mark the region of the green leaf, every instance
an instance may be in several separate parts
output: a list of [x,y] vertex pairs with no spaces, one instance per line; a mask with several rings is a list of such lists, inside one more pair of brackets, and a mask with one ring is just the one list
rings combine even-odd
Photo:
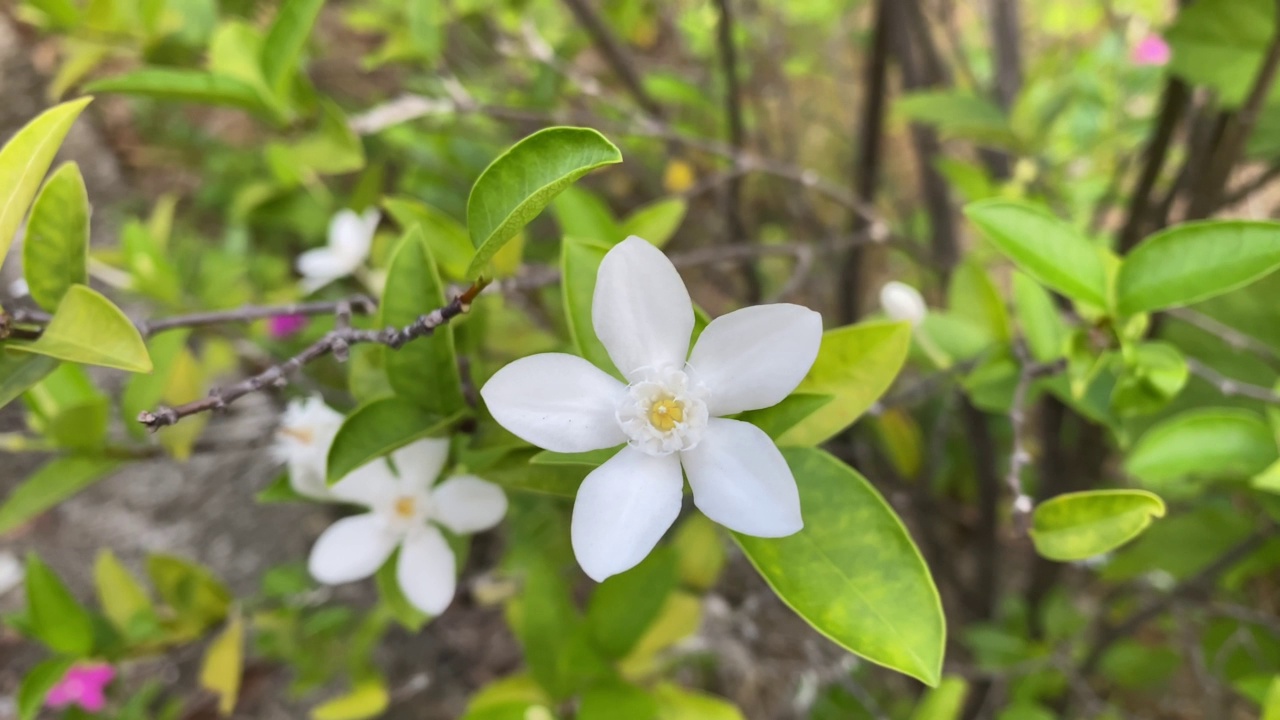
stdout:
[[1280,223],[1233,220],[1192,222],[1165,230],[1148,237],[1124,258],[1117,277],[1117,309],[1126,315],[1182,306],[1210,298],[1244,286],[1280,268]]
[[1263,711],[1262,720],[1280,720],[1280,676],[1277,676],[1269,685],[1263,706]]
[[739,415],[738,419],[754,424],[763,430],[772,438],[776,440],[798,424],[835,400],[834,395],[824,395],[795,392],[776,405],[766,408],[744,412]]
[[579,465],[593,468],[601,465],[616,454],[620,448],[618,446],[596,450],[575,453],[562,453],[551,451],[541,451],[531,457],[529,462],[535,465]]
[[381,716],[390,705],[390,695],[385,684],[380,678],[370,677],[357,682],[349,693],[330,700],[314,708],[310,714],[311,720],[362,720]]
[[599,265],[610,248],[607,244],[565,236],[561,245],[562,296],[571,339],[578,354],[596,366],[617,377],[621,376],[595,332],[592,317],[592,306]]
[[127,636],[139,620],[153,614],[152,602],[146,590],[120,561],[110,549],[104,548],[99,552],[94,569],[94,578],[99,602],[105,615],[119,631]]
[[0,535],[16,528],[107,476],[120,465],[120,461],[81,456],[71,456],[52,460],[43,466],[23,482],[15,487],[0,506]]
[[45,183],[32,208],[23,246],[23,267],[30,294],[37,303],[49,310],[55,309],[72,284],[87,284],[89,228],[89,206],[85,184],[76,163],[65,163]]
[[678,555],[678,576],[681,583],[686,586],[704,592],[709,590],[718,579],[726,561],[726,554],[722,538],[714,523],[700,513],[694,513],[683,521],[673,537],[672,544]]
[[357,409],[343,422],[329,450],[327,462],[327,479],[329,484],[336,483],[352,471],[401,447],[421,438],[441,435],[457,420],[457,416],[445,417],[428,411],[410,400],[399,397],[390,397],[373,401]]
[[1025,273],[1013,272],[1012,281],[1014,309],[1018,324],[1032,357],[1038,362],[1047,363],[1056,360],[1064,355],[1069,332],[1051,295],[1038,283]]
[[153,362],[154,371],[148,374],[138,374],[130,377],[125,387],[120,404],[121,414],[130,433],[139,438],[146,437],[147,429],[133,420],[140,412],[152,409],[161,401],[169,384],[180,355],[185,351],[190,329],[180,328],[156,334],[147,340],[148,353]]
[[1199,0],[1179,10],[1175,23],[1164,33],[1173,50],[1169,70],[1195,84],[1208,86],[1219,92],[1221,102],[1228,107],[1238,106],[1246,97],[1261,64],[1274,29],[1274,4],[1266,0]]
[[663,547],[655,550],[638,565],[630,570],[607,579],[596,588],[588,602],[586,618],[594,643],[606,655],[613,658],[622,658],[632,649],[658,615],[668,595],[676,585],[677,557],[673,548]]
[[916,707],[909,720],[960,720],[969,687],[967,681],[959,677],[949,676],[944,678],[938,686],[928,692]]
[[325,0],[284,0],[263,43],[261,63],[263,75],[268,85],[281,97],[287,96],[290,83],[297,69],[308,38]]
[[1185,359],[1175,345],[1158,341],[1139,344],[1127,353],[1125,370],[1113,390],[1111,404],[1117,415],[1128,416],[1155,412],[1163,408],[1181,392],[1189,377],[1189,369]]
[[470,278],[481,274],[495,253],[522,228],[542,211],[558,193],[591,170],[623,161],[616,147],[597,131],[584,128],[554,127],[542,130],[523,139],[489,165],[476,181],[468,199],[467,224],[476,253],[467,274]]
[[740,710],[725,699],[708,694],[683,688],[671,682],[661,682],[654,689],[653,693],[659,704],[658,720],[744,720],[744,716]]
[[812,368],[796,389],[796,393],[832,396],[832,400],[786,431],[778,439],[779,445],[816,445],[829,439],[849,426],[877,400],[892,384],[906,359],[911,337],[911,327],[908,323],[874,322],[835,328],[824,333],[818,355]]
[[22,128],[0,150],[0,265],[4,261],[14,237],[63,140],[80,113],[93,98],[83,98],[56,106],[42,113]]
[[197,70],[160,67],[146,67],[121,75],[99,80],[89,84],[87,89],[92,92],[111,93],[147,97],[162,100],[231,107],[245,110],[276,118],[276,111],[263,100],[258,89],[242,80],[233,77]]
[[1125,471],[1153,489],[1164,487],[1181,478],[1202,476],[1215,477],[1252,476],[1277,460],[1276,442],[1266,421],[1255,413],[1241,409],[1219,408],[1199,408],[1167,419],[1149,429],[1135,444],[1125,462]]
[[1097,490],[1063,494],[1039,504],[1035,509],[1031,537],[1039,554],[1049,559],[1063,562],[1081,560],[1108,552],[1128,542],[1141,533],[1156,518],[1165,516],[1165,505],[1157,495],[1140,490]]
[[0,346],[0,408],[2,408],[33,386],[37,384],[60,364],[57,360],[48,357],[24,353],[10,352],[5,346]]
[[992,199],[970,204],[964,208],[965,214],[983,233],[994,246],[1025,272],[1043,284],[1075,300],[1086,302],[1100,309],[1108,306],[1108,283],[1102,255],[1099,250],[1070,225],[1038,206],[1019,201]]
[[[388,379],[398,397],[415,402],[427,411],[440,415],[450,415],[465,408],[452,325],[446,323],[427,336],[413,340],[399,349],[386,353],[384,363]],[[391,260],[380,307],[380,326],[404,327],[445,305],[445,290],[428,247],[424,241],[420,227],[414,226],[405,235]]]
[[688,209],[688,202],[680,196],[657,201],[637,209],[623,221],[620,232],[622,237],[635,235],[660,248],[667,244],[679,228],[684,219]]
[[24,401],[31,411],[30,424],[59,447],[90,453],[101,450],[105,442],[109,417],[109,398],[97,389],[85,370],[79,365],[63,363],[25,394]]
[[84,285],[77,284],[70,287],[39,339],[29,342],[12,342],[7,346],[13,349],[52,357],[62,360],[102,366],[143,373],[150,372],[153,367],[145,345],[137,329],[121,310],[99,293]]
[[774,540],[734,534],[745,554],[781,599],[816,629],[846,649],[876,663],[903,672],[933,687],[940,681],[946,630],[938,592],[923,560],[904,527],[887,503],[861,475],[825,452],[810,448],[783,448],[783,454],[798,481],[805,526],[798,534]]
[[965,91],[923,91],[909,94],[894,103],[895,112],[912,121],[934,126],[943,137],[964,139],[1004,147],[1016,147],[1018,142],[1008,119],[1003,111],[991,101]]
[[525,713],[536,706],[540,706],[547,713],[546,717],[552,717],[546,707],[552,703],[545,693],[531,676],[524,674],[517,674],[498,679],[483,687],[470,698],[463,720],[526,720],[529,716]]
[[611,211],[604,201],[596,194],[589,190],[581,187],[570,186],[565,188],[551,203],[550,208],[561,230],[561,237],[573,237],[598,243],[611,247],[621,241],[625,236],[615,220]]
[[570,461],[566,457],[564,462],[547,462],[555,458],[531,448],[511,455],[498,465],[483,471],[485,479],[512,490],[540,493],[572,498],[576,496],[578,488],[587,474],[597,466],[580,460]]
[[18,712],[18,720],[35,720],[49,692],[56,686],[75,663],[76,658],[52,658],[43,661],[28,671],[23,678],[17,694]]
[[948,292],[948,306],[951,313],[979,328],[995,342],[1002,344],[1011,341],[1012,333],[1005,301],[984,267],[972,258],[958,265],[952,276]]
[[55,652],[77,658],[87,657],[93,651],[94,631],[92,618],[83,606],[74,598],[58,576],[34,554],[27,555],[25,583],[31,632],[33,636]]
[[474,250],[471,245],[467,229],[459,222],[442,211],[426,204],[407,198],[388,198],[381,203],[400,226],[407,231],[416,225],[421,228],[424,237],[442,272],[449,277],[459,279],[464,278]]
[[199,678],[201,688],[213,692],[218,698],[218,707],[220,715],[227,716],[234,711],[239,695],[244,659],[244,624],[239,611],[233,613],[225,629],[210,643],[203,657]]
[[658,702],[641,688],[619,681],[607,681],[588,688],[583,694],[576,720],[655,720],[658,716]]
[[176,614],[180,624],[178,631],[190,637],[197,636],[209,627],[224,620],[231,605],[232,595],[225,585],[204,567],[175,556],[156,554],[148,557],[146,563],[147,574],[160,597]]

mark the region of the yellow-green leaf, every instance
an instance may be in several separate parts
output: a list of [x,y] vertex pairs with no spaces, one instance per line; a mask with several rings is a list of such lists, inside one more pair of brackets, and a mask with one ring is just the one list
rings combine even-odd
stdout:
[[99,601],[104,613],[116,628],[126,635],[139,617],[152,612],[152,603],[145,589],[119,560],[111,550],[104,548],[99,552],[94,569],[94,579]]
[[1138,490],[1096,490],[1059,495],[1038,505],[1035,510],[1031,537],[1039,554],[1049,559],[1063,562],[1081,560],[1111,551],[1136,537],[1156,518],[1165,516],[1165,505],[1159,497],[1149,492]]
[[968,684],[962,677],[945,677],[937,687],[929,691],[916,707],[909,720],[958,720],[964,707],[964,703],[968,690]]
[[226,627],[211,643],[205,653],[200,673],[200,686],[216,694],[219,698],[218,705],[220,715],[229,716],[234,710],[238,698],[243,669],[244,633],[244,623],[239,611],[234,611]]
[[85,184],[76,163],[68,163],[61,166],[44,185],[32,208],[23,245],[23,268],[30,294],[37,303],[49,310],[55,309],[72,284],[87,284],[89,228],[89,206]]
[[381,715],[389,705],[390,697],[385,685],[378,677],[359,681],[352,690],[345,695],[332,699],[313,709],[310,715],[311,720],[363,720]]
[[15,342],[8,344],[12,349],[44,355],[66,361],[105,366],[135,372],[151,372],[152,364],[145,345],[138,331],[120,309],[99,293],[84,285],[76,284],[69,288],[40,338],[30,342]]

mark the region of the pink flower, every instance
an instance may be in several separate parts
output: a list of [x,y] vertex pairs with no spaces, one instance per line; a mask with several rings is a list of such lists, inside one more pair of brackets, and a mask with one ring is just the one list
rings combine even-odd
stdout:
[[1168,63],[1171,57],[1171,49],[1165,40],[1160,35],[1150,34],[1133,47],[1130,58],[1135,65],[1144,66],[1162,66]]
[[307,322],[307,316],[300,314],[286,314],[271,317],[268,322],[268,332],[273,338],[282,339],[290,336],[298,332],[306,326]]
[[57,685],[53,687],[47,695],[45,701],[46,705],[56,709],[76,705],[88,712],[95,713],[104,709],[106,702],[104,691],[114,678],[116,673],[110,665],[102,664],[77,665],[68,671]]

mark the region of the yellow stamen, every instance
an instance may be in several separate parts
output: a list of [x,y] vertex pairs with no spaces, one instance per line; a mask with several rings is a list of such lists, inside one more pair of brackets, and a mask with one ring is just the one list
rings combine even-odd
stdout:
[[396,500],[394,507],[396,514],[402,517],[407,518],[411,517],[415,510],[415,502],[413,498],[409,497],[401,497]]
[[649,419],[653,427],[663,432],[671,431],[676,424],[684,421],[684,406],[673,398],[665,397],[655,402],[650,406]]
[[283,427],[278,430],[280,435],[291,437],[304,444],[311,444],[314,439],[314,434],[310,429],[300,428]]

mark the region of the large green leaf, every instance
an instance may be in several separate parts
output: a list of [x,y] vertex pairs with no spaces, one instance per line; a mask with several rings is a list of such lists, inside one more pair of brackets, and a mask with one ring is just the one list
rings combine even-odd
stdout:
[[829,454],[813,448],[787,448],[782,451],[799,484],[805,528],[797,534],[775,540],[734,534],[747,557],[781,598],[811,625],[841,646],[873,662],[895,669],[933,686],[940,681],[946,630],[939,595],[922,557],[895,512],[862,476]]
[[674,589],[677,576],[677,555],[672,547],[663,547],[655,550],[637,566],[625,572],[606,579],[592,594],[587,606],[587,623],[596,647],[613,659],[624,657],[637,643],[662,609],[668,595]]
[[145,345],[137,329],[120,309],[99,293],[84,285],[76,284],[68,289],[52,319],[37,340],[28,342],[11,342],[8,348],[47,356],[67,361],[104,366],[135,372],[151,372],[152,364]]
[[411,400],[396,396],[373,401],[357,409],[346,418],[334,439],[329,451],[327,462],[327,479],[330,484],[336,483],[352,471],[390,452],[421,438],[443,434],[458,417],[445,417],[427,410]]
[[1164,36],[1173,49],[1169,70],[1195,84],[1206,85],[1218,91],[1220,101],[1229,107],[1239,105],[1245,98],[1256,76],[1274,28],[1274,3],[1269,0],[1198,0],[1181,9],[1176,20]]
[[578,354],[596,366],[616,376],[621,377],[594,330],[592,308],[594,294],[599,266],[611,247],[604,243],[572,237],[564,237],[561,246],[562,296],[571,339]]
[[41,561],[35,554],[31,553],[27,556],[25,582],[31,633],[40,641],[55,652],[80,658],[87,657],[93,649],[94,631],[92,619],[88,612],[72,595],[55,572]]
[[149,97],[159,99],[238,108],[277,118],[276,110],[263,99],[258,88],[237,78],[198,70],[161,67],[145,67],[125,74],[96,81],[87,86],[91,92],[111,93]]
[[262,71],[267,84],[280,96],[286,95],[291,80],[298,67],[301,55],[324,0],[284,0],[262,45]]
[[1051,295],[1038,283],[1025,273],[1015,272],[1012,278],[1014,309],[1018,324],[1032,357],[1039,362],[1050,362],[1064,356],[1069,331]]
[[620,233],[623,238],[633,235],[643,238],[658,247],[664,247],[676,233],[684,219],[688,209],[688,201],[682,197],[673,197],[657,201],[637,209],[622,222]]
[[[449,415],[465,408],[452,325],[446,322],[430,335],[415,339],[399,349],[385,353],[384,364],[389,382],[400,397],[412,400],[428,411],[441,415]],[[415,225],[406,234],[391,260],[380,307],[381,326],[405,327],[417,319],[445,305],[445,290],[430,251],[423,239],[421,227]]]
[[1035,510],[1031,537],[1039,554],[1049,559],[1063,562],[1081,560],[1111,551],[1136,537],[1156,518],[1165,516],[1165,505],[1158,496],[1142,490],[1095,490],[1059,495],[1038,505]]
[[[796,389],[796,393],[833,397],[778,437],[779,445],[816,445],[832,437],[850,425],[876,401],[892,384],[905,361],[910,344],[911,328],[908,323],[886,322],[873,322],[837,328],[824,333],[818,356],[809,372]],[[751,413],[745,413],[742,419],[751,421]]]
[[1262,720],[1280,720],[1280,676],[1276,676],[1270,683],[1264,700]]
[[1170,418],[1149,429],[1132,448],[1125,463],[1125,470],[1149,487],[1160,488],[1182,477],[1225,477],[1252,476],[1277,460],[1276,443],[1269,426],[1261,416],[1247,410],[1227,408],[1199,408]]
[[149,556],[146,561],[146,573],[161,599],[174,611],[176,624],[173,628],[178,637],[194,637],[226,618],[233,599],[231,592],[212,572],[200,565],[175,556],[157,554]]
[[0,150],[0,264],[2,264],[22,220],[33,200],[63,140],[74,122],[91,98],[83,98],[56,106],[39,115],[15,134]]
[[45,184],[32,207],[23,246],[23,269],[32,299],[48,310],[54,310],[72,284],[87,284],[89,228],[89,206],[86,188],[78,166],[73,162],[60,167]]
[[400,226],[406,231],[416,225],[420,227],[424,237],[442,273],[451,278],[460,279],[464,277],[474,252],[467,230],[462,224],[439,209],[409,198],[387,198],[382,204]]
[[593,169],[623,161],[621,154],[615,146],[597,131],[584,128],[555,127],[542,130],[523,139],[489,165],[476,181],[468,199],[467,224],[476,253],[467,272],[469,277],[480,275],[496,252],[522,228],[542,211],[559,192]]
[[23,678],[17,694],[18,712],[18,720],[35,720],[44,704],[46,696],[61,680],[76,662],[75,658],[58,657],[45,660],[29,670]]
[[120,465],[120,461],[82,456],[72,456],[53,460],[43,466],[15,488],[0,505],[0,534],[6,533],[65,500],[103,478]]
[[582,695],[579,711],[575,720],[658,720],[659,708],[656,699],[639,687],[619,681],[607,681],[588,688]]
[[1082,301],[1099,308],[1107,308],[1108,286],[1103,258],[1099,250],[1070,225],[1038,206],[1024,202],[1000,199],[992,199],[969,204],[964,209],[965,214],[983,233],[993,245],[1025,272],[1045,285],[1075,300]]
[[1232,220],[1192,222],[1165,230],[1147,238],[1123,259],[1117,278],[1117,308],[1125,315],[1187,305],[1239,288],[1280,268],[1280,223]]
[[94,568],[95,587],[103,613],[119,631],[127,637],[135,627],[154,616],[153,604],[146,590],[109,548],[103,548],[98,554]]
[[0,408],[5,406],[31,387],[38,383],[58,366],[58,361],[52,358],[24,353],[9,352],[0,345]]

